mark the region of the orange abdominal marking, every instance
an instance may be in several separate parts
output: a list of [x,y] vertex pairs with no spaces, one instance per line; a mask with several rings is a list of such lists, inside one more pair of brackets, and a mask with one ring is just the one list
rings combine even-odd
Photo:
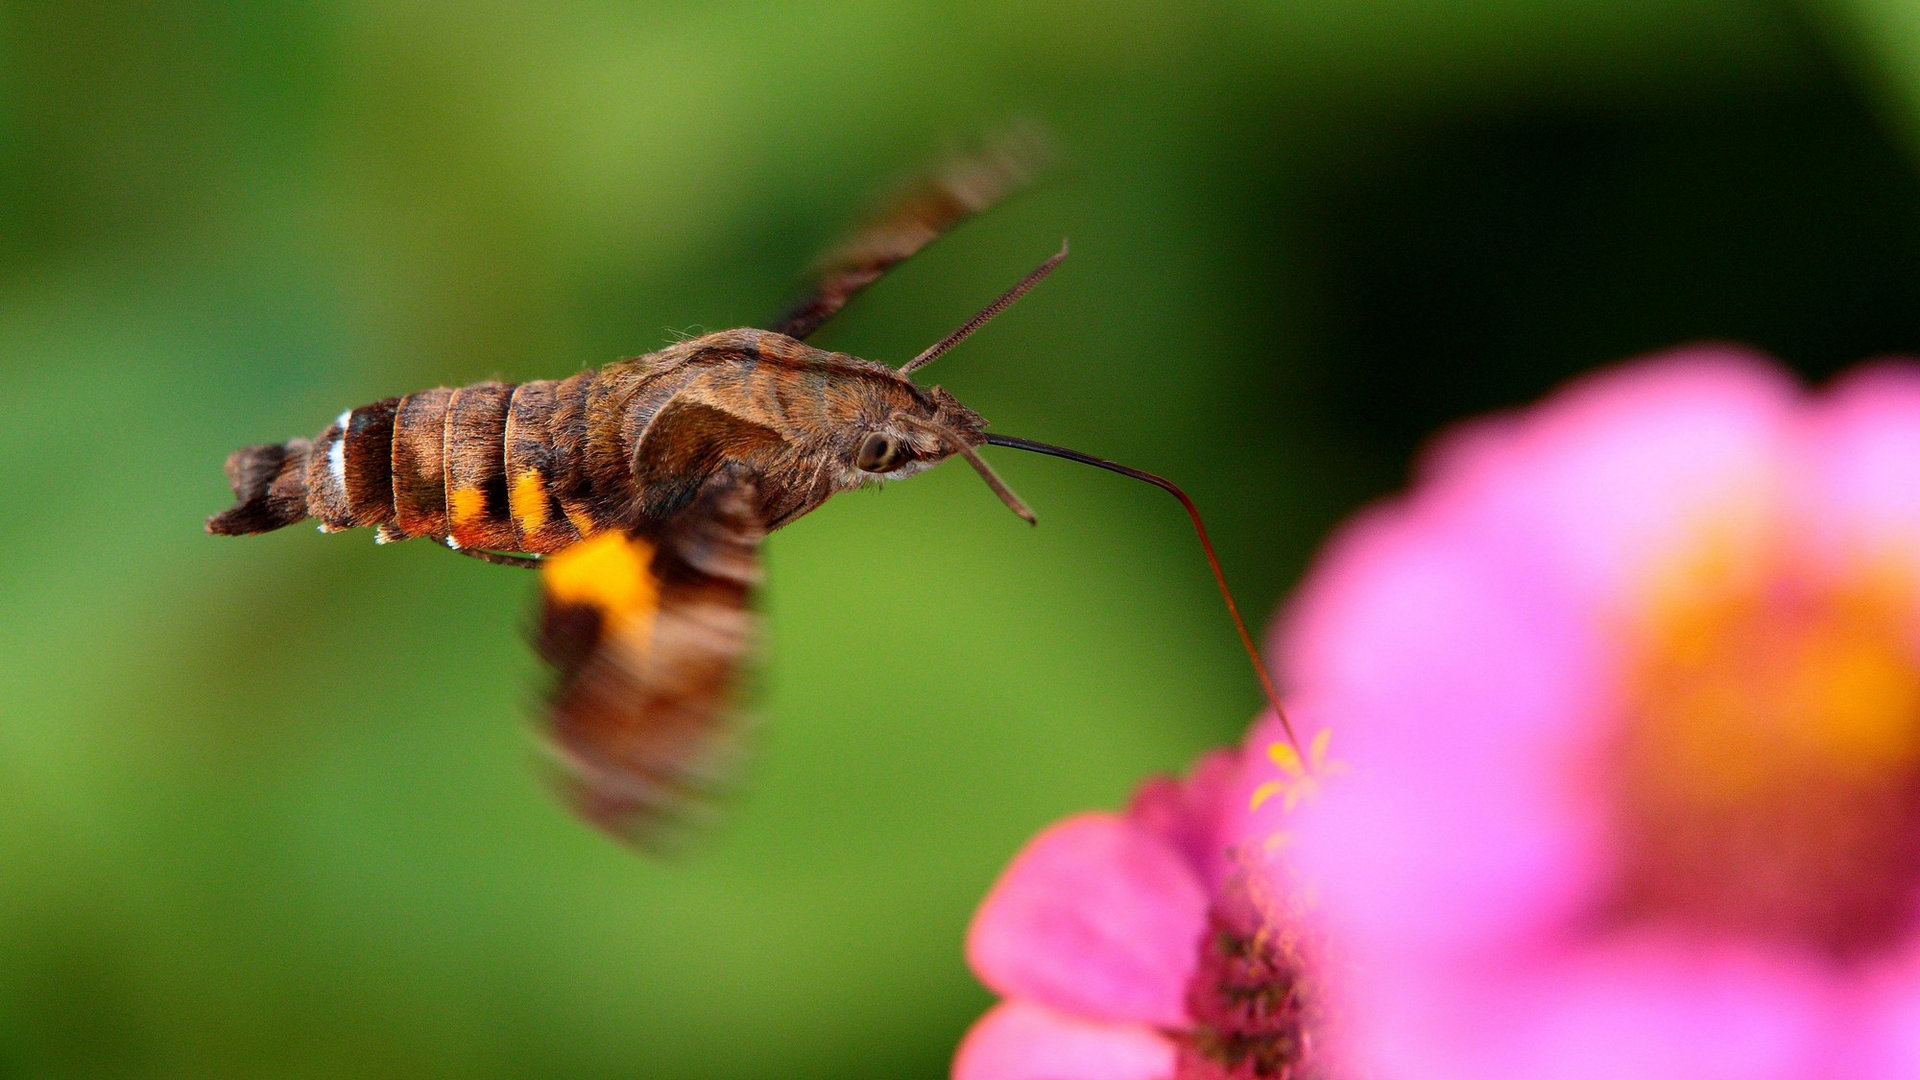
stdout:
[[652,572],[653,546],[620,531],[606,531],[548,558],[541,567],[547,596],[555,605],[588,607],[600,613],[607,636],[639,635],[643,640],[651,635],[651,624],[659,602],[658,583]]
[[478,488],[466,487],[452,490],[448,494],[448,501],[450,518],[456,528],[472,524],[483,518],[486,510],[485,494]]
[[547,494],[541,474],[530,471],[519,477],[510,492],[510,508],[520,528],[527,533],[537,532],[545,525],[547,514]]

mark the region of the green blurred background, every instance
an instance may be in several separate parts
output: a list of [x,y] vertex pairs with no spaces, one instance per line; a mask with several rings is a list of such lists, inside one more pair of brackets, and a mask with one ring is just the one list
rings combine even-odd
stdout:
[[898,362],[939,337],[1069,236],[1076,254],[1043,288],[929,373],[1008,432],[1076,446],[1173,475],[1205,506],[1245,608],[1264,619],[1338,519],[1401,482],[1417,444],[1448,420],[1529,399],[1577,370],[1708,336],[1755,342],[1816,378],[1870,353],[1920,348],[1920,6],[1897,0],[1310,0],[1176,4],[706,3],[29,3],[0,1],[0,540],[0,1075],[31,1077],[941,1077],[956,1039],[988,1002],[960,957],[969,910],[1022,840],[1060,814],[1121,802],[1137,779],[1235,737],[1259,702],[1183,517],[1165,496],[1089,469],[1001,452],[994,459],[1044,520],[1025,529],[962,467],[832,504],[771,540],[763,733],[749,786],[706,842],[672,864],[643,861],[572,821],[541,788],[525,715],[539,672],[521,644],[532,580],[417,543],[376,550],[367,533],[209,539],[199,522],[228,501],[219,464],[236,445],[314,433],[342,408],[434,384],[563,375],[694,332],[767,320],[814,252],[941,149],[1029,116],[1053,127],[1070,161],[1055,181],[967,227],[883,281],[819,335],[818,344]]

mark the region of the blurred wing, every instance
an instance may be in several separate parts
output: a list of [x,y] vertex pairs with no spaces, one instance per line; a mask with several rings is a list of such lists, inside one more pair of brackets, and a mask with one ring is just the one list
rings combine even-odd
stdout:
[[693,502],[652,539],[618,530],[598,534],[545,560],[543,608],[537,646],[556,676],[547,708],[552,746],[569,802],[587,819],[628,841],[650,848],[666,838],[666,831],[704,808],[728,774],[740,740],[732,709],[735,687],[753,645],[755,622],[749,595],[760,579],[758,548],[764,535],[756,483],[736,470],[709,479]]
[[814,269],[811,287],[791,305],[772,329],[798,339],[805,339],[889,269],[910,257],[967,218],[999,202],[1032,181],[1052,156],[1043,131],[1025,126],[1004,134],[978,153],[953,158],[898,197],[885,213],[834,251]]

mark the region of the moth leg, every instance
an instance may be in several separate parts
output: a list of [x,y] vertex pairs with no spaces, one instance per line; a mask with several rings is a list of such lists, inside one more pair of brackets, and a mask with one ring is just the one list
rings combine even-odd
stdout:
[[953,157],[895,198],[885,211],[814,266],[809,285],[771,329],[804,340],[889,269],[913,255],[974,214],[993,206],[1032,182],[1053,156],[1045,133],[1031,124],[1003,133],[976,153]]
[[452,548],[448,549],[491,564],[538,570],[544,562],[543,558],[536,556],[525,556],[473,548]]

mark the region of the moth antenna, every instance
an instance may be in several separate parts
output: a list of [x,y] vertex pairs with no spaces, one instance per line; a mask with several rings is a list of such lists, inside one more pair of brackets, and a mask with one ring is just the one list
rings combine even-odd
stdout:
[[1058,252],[1026,275],[1012,287],[958,328],[905,364],[899,370],[901,374],[908,375],[930,363],[969,337],[1017,301],[1053,271],[1070,252],[1064,238],[1062,246]]
[[960,435],[945,425],[931,420],[917,419],[916,424],[956,447],[956,451],[969,463],[1006,506],[1031,525],[1037,525],[1037,516],[1004,482],[997,474]]
[[1266,696],[1304,768],[1311,769],[1311,759],[1296,735],[1259,653],[1254,644],[1228,588],[1221,566],[1197,508],[1183,490],[1166,478],[1058,446],[1003,435],[987,434],[987,445],[1007,447],[1067,459],[1110,471],[1159,487],[1177,498],[1189,514],[1229,613]]

